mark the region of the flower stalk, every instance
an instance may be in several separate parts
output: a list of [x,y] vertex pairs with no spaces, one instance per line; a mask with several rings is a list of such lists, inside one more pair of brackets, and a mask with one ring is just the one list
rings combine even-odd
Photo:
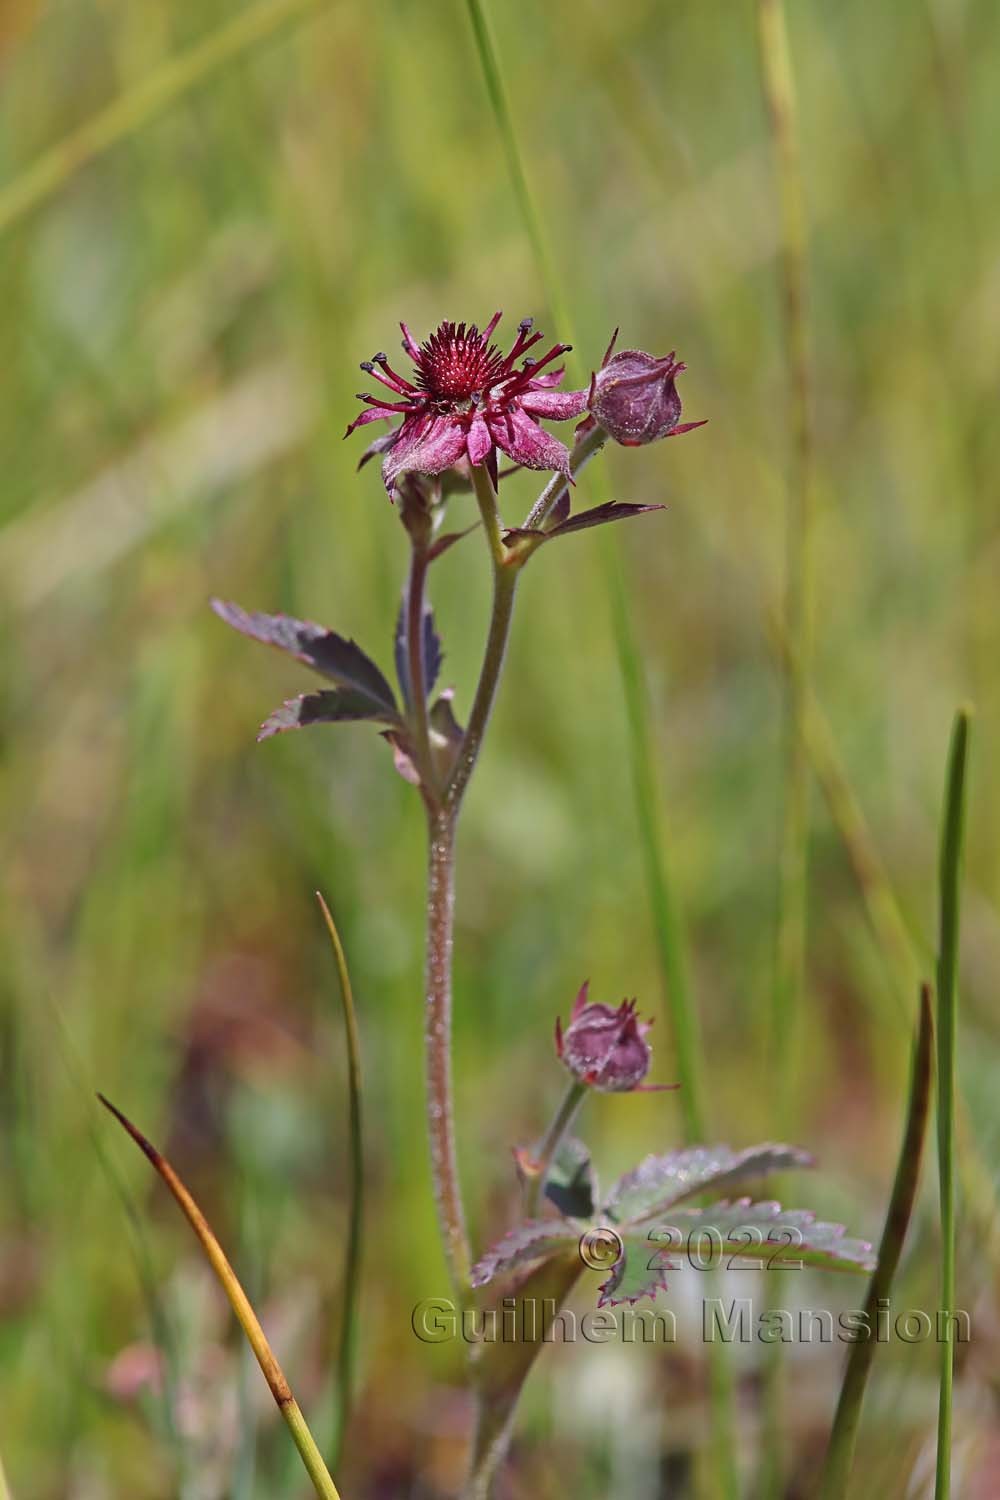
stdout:
[[574,1079],[570,1084],[542,1142],[532,1165],[532,1173],[527,1183],[525,1194],[525,1216],[532,1219],[538,1212],[547,1176],[555,1156],[577,1113],[586,1092],[586,1085]]

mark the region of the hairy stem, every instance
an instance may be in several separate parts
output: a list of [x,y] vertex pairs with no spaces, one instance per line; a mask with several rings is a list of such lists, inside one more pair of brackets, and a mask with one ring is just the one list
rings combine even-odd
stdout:
[[[529,513],[524,523],[525,528],[541,528],[569,486],[570,480],[564,475],[556,473],[545,487]],[[601,427],[595,424],[576,441],[570,455],[569,465],[571,474],[574,478],[603,448],[608,440],[608,433]]]
[[527,1186],[525,1196],[525,1217],[532,1218],[537,1214],[549,1169],[558,1149],[576,1114],[586,1091],[585,1086],[574,1079],[569,1086],[544,1138],[533,1165],[537,1168],[537,1175],[533,1175]]
[[455,1139],[451,1060],[452,960],[454,936],[454,816],[431,813],[429,819],[425,1033],[427,1109],[435,1199],[448,1269],[456,1302],[464,1308],[471,1300],[469,1281],[471,1255],[465,1221]]

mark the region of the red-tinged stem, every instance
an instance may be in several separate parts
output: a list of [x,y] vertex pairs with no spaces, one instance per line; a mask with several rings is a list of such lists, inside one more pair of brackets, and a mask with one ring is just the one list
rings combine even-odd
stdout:
[[429,812],[425,1041],[427,1106],[433,1180],[437,1213],[455,1300],[464,1308],[472,1300],[469,1279],[471,1260],[459,1175],[454,1124],[451,1053],[452,961],[454,934],[454,815]]

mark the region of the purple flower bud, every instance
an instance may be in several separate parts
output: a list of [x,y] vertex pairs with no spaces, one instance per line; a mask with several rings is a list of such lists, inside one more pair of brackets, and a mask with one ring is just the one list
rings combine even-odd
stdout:
[[601,367],[592,378],[589,402],[590,415],[619,443],[626,446],[643,445],[705,425],[703,421],[680,424],[681,401],[676,389],[676,377],[687,367],[672,354],[659,358],[643,351],[629,350],[612,353],[617,336],[616,330]]
[[639,1020],[635,1001],[623,1001],[617,1008],[598,1002],[588,1002],[588,983],[584,983],[577,997],[565,1033],[559,1019],[556,1023],[556,1050],[560,1059],[580,1082],[601,1091],[634,1091],[640,1089],[650,1066],[651,1050],[645,1038],[653,1022]]

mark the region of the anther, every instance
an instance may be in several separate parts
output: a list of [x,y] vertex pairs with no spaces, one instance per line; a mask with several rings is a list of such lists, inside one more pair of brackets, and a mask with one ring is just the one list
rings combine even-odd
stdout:
[[371,373],[374,367],[373,362],[365,360],[367,361],[361,361],[359,368],[367,373]]
[[532,317],[526,317],[520,321],[519,325],[518,325],[521,331],[526,333],[532,328],[534,320]]
[[374,363],[384,365],[388,363],[388,357],[386,353],[382,351],[378,351],[372,358]]

